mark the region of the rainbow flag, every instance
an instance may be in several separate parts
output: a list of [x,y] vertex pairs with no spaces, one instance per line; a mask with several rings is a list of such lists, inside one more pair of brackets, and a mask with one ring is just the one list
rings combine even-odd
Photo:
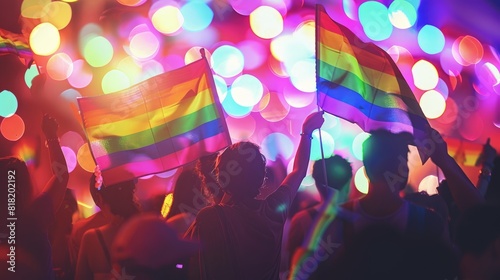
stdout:
[[[429,125],[412,91],[397,66],[389,55],[375,44],[362,42],[354,33],[344,26],[332,20],[321,5],[317,5],[316,12],[316,40],[317,84],[318,106],[327,112],[357,124],[366,132],[378,129],[384,129],[395,133],[402,132],[409,132],[414,136],[418,147],[425,144],[425,139]],[[424,163],[429,157],[419,149],[421,158]]]
[[202,156],[216,152],[230,145],[231,141],[215,88],[211,71],[205,57],[181,68],[158,75],[122,91],[109,94],[78,99],[78,104],[91,151],[96,163],[100,167],[104,181],[107,185],[176,168],[193,161]]
[[12,54],[17,55],[26,66],[30,67],[33,61],[33,54],[27,41],[23,35],[14,33],[0,28],[0,55]]

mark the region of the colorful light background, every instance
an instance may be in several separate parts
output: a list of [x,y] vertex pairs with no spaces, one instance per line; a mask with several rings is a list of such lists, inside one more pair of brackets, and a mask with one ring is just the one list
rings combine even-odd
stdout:
[[[17,154],[29,163],[39,190],[49,168],[33,159],[38,156],[48,157],[39,146],[41,111],[47,111],[59,120],[61,141],[71,174],[69,188],[73,189],[82,207],[90,214],[93,203],[88,192],[88,179],[94,166],[80,122],[76,98],[106,94],[126,88],[148,78],[179,67],[200,58],[199,49],[205,47],[214,74],[214,78],[233,141],[248,140],[258,143],[269,162],[281,157],[290,171],[304,117],[317,110],[315,91],[315,4],[323,4],[332,18],[348,27],[366,42],[373,42],[387,51],[396,62],[412,89],[430,123],[450,141],[450,153],[465,156],[456,158],[475,183],[478,167],[473,166],[483,143],[490,137],[493,146],[500,150],[500,60],[499,5],[492,1],[422,1],[418,0],[372,1],[345,0],[327,1],[277,0],[244,1],[234,0],[153,1],[137,0],[75,0],[71,1],[25,0],[6,5],[0,12],[0,27],[26,35],[35,54],[35,64],[26,70],[14,56],[0,56],[0,155]],[[352,163],[354,176],[352,186],[354,196],[366,191],[366,179],[361,161],[361,144],[367,135],[355,125],[328,114],[321,133],[324,155],[341,154]],[[422,167],[417,154],[412,147],[410,158],[410,184],[413,190],[425,190],[433,194],[441,175],[430,161]],[[178,169],[140,179],[137,193],[142,201],[170,192]],[[319,132],[315,132],[311,160],[320,159]],[[300,190],[315,195],[309,174]],[[40,72],[46,76],[45,82],[36,77]]]

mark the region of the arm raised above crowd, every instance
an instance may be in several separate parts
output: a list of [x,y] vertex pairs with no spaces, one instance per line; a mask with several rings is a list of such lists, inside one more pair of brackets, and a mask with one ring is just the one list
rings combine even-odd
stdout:
[[323,115],[323,111],[310,114],[305,120],[302,126],[302,131],[300,141],[296,153],[294,161],[293,170],[287,175],[282,184],[290,187],[294,196],[302,181],[306,174],[307,168],[309,163],[312,137],[312,132],[316,129],[320,128],[324,121]]

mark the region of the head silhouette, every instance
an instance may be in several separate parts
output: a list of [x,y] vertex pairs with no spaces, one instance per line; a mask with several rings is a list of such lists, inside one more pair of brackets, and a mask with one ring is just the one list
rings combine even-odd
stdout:
[[413,142],[413,137],[408,133],[401,133],[395,134],[385,130],[374,130],[363,144],[363,163],[365,167],[366,173],[371,183],[377,185],[386,185],[392,188],[395,187],[393,191],[398,191],[405,187],[407,182],[409,169],[408,168],[408,154],[409,150],[408,145]]
[[[338,155],[334,155],[334,156],[324,159],[325,166],[323,166],[323,160],[319,160],[314,162],[313,167],[312,176],[321,195],[324,196],[326,193],[326,186],[340,191],[341,190],[349,186],[350,181],[352,177],[352,169],[351,165],[347,160],[342,157]],[[326,170],[326,176],[327,182],[325,182],[324,168]]]
[[105,204],[109,206],[111,213],[126,218],[128,218],[140,212],[140,208],[136,201],[135,192],[135,181],[133,180],[126,181],[107,186],[103,182],[99,189],[96,186],[95,174],[92,174],[90,180],[90,187],[92,196],[97,205],[101,208]]
[[264,156],[260,152],[260,148],[256,145],[250,142],[240,142],[230,146],[223,152],[217,158],[215,171],[218,182],[223,191],[236,198],[254,198],[259,194],[259,190],[263,183],[265,176],[266,161]]

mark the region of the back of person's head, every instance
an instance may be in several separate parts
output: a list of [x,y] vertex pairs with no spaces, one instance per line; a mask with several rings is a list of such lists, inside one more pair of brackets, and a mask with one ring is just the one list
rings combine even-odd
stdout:
[[210,155],[199,158],[196,164],[195,170],[197,174],[201,181],[203,194],[207,197],[212,204],[217,204],[222,199],[223,193],[219,186],[214,173],[215,165],[218,155],[219,154],[215,153]]
[[95,199],[93,195],[94,200],[99,200],[98,196],[101,198],[100,201],[104,204],[108,205],[111,212],[115,215],[122,216],[120,217],[128,218],[140,212],[140,208],[136,200],[135,193],[135,180],[130,180],[122,182],[107,186],[103,181],[100,186],[96,184],[96,178],[95,174],[92,174],[90,180],[90,188],[95,188],[90,193],[95,192],[96,197]]
[[193,169],[189,168],[190,169],[184,169],[178,177],[175,183],[173,193],[173,200],[169,211],[166,217],[168,219],[178,214],[188,211],[194,215],[202,208],[208,205],[208,201],[202,193],[201,185],[201,181]]
[[[327,186],[337,190],[341,190],[349,186],[350,181],[352,177],[352,169],[351,165],[347,160],[342,157],[337,155],[321,160],[314,161],[312,175],[314,179],[317,187],[320,189],[325,186]],[[326,174],[327,183],[325,180],[324,169],[326,169]]]
[[226,192],[230,194],[234,197],[249,198],[254,198],[259,194],[259,190],[263,183],[265,176],[266,162],[265,158],[260,152],[260,148],[252,142],[239,142],[230,146],[219,155],[216,162],[216,177],[221,188]]
[[[1,176],[0,191],[1,197],[7,199],[10,197],[15,199],[16,214],[19,214],[28,206],[32,198],[34,190],[28,168],[25,162],[16,157],[4,157],[0,159],[0,172]],[[2,217],[6,213],[7,207],[3,207],[2,211]]]
[[408,133],[401,133],[395,134],[385,130],[376,130],[369,133],[371,134],[364,142],[362,146],[363,152],[363,162],[367,176],[371,182],[382,184],[384,183],[391,184],[390,180],[395,180],[400,183],[400,187],[404,188],[406,186],[408,175],[408,154],[409,150],[408,145],[413,142],[413,137]]

